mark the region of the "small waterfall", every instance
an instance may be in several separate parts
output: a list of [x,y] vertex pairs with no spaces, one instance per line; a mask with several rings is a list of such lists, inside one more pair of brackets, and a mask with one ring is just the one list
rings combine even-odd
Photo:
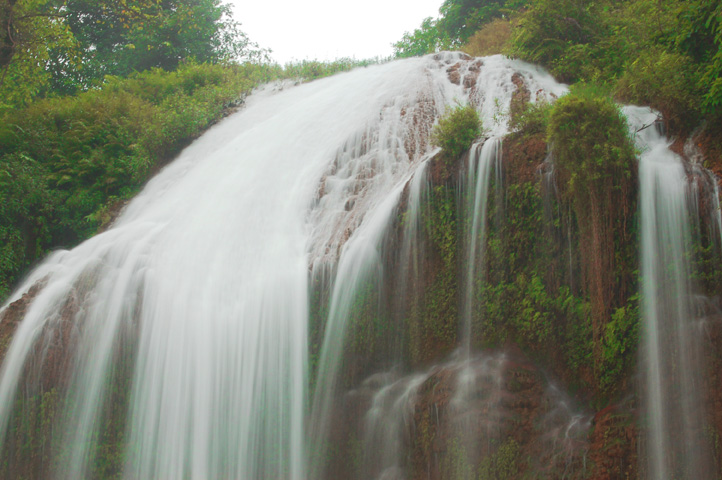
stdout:
[[[370,407],[363,418],[363,458],[360,479],[395,480],[404,480],[407,476],[405,462],[413,430],[413,418],[417,389],[428,379],[428,374],[418,374],[398,379],[391,376],[373,395]],[[373,378],[366,381],[365,384],[373,382]]]
[[467,243],[465,249],[466,256],[463,288],[464,296],[462,300],[461,318],[462,326],[461,339],[463,348],[468,356],[471,350],[472,320],[474,316],[473,307],[477,303],[475,297],[477,277],[477,271],[483,268],[485,255],[488,203],[490,193],[492,173],[496,174],[496,189],[502,189],[501,180],[502,138],[494,137],[489,139],[482,145],[478,144],[473,145],[470,152],[465,189],[468,200],[465,205],[467,215],[465,226],[469,229],[464,236]]
[[683,478],[709,478],[712,471],[710,451],[704,433],[705,413],[701,390],[703,369],[693,313],[691,275],[691,211],[695,210],[694,195],[690,192],[687,174],[681,158],[669,149],[670,142],[659,129],[656,112],[640,107],[624,107],[641,151],[639,167],[640,188],[642,305],[643,327],[644,402],[647,431],[646,446],[648,477],[656,479]]
[[[493,177],[498,201],[502,200],[502,156],[503,136],[508,133],[509,113],[517,86],[509,80],[516,74],[530,94],[529,101],[550,100],[566,93],[566,86],[555,82],[551,77],[522,62],[509,61],[498,55],[483,59],[483,66],[471,91],[470,102],[478,107],[483,128],[491,137],[482,143],[476,143],[471,148],[461,190],[463,214],[464,257],[460,337],[462,346],[469,355],[475,304],[479,302],[475,297],[475,286],[484,264],[489,196]],[[471,64],[472,72],[475,64]]]

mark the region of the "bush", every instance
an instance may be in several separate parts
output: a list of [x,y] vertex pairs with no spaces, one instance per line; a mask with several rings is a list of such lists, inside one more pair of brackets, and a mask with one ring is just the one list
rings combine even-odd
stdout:
[[441,147],[442,153],[447,159],[452,160],[458,157],[471,146],[474,141],[481,135],[482,129],[482,123],[476,110],[470,105],[463,106],[459,105],[453,108],[448,108],[432,131],[432,141],[433,145]]
[[512,132],[519,133],[527,137],[539,134],[546,135],[547,127],[552,106],[552,104],[546,101],[538,101],[535,103],[528,102],[523,105],[523,109],[517,113],[512,115],[509,123],[509,127]]
[[156,69],[133,75],[127,78],[109,77],[103,87],[74,96],[41,100],[23,109],[8,112],[0,118],[0,245],[0,299],[4,297],[22,272],[51,248],[61,246],[70,247],[95,233],[111,216],[112,205],[121,203],[139,189],[154,169],[175,155],[194,138],[219,119],[254,86],[273,73],[268,66],[228,66],[188,63],[171,73]]
[[646,51],[633,62],[629,66],[617,84],[615,94],[622,101],[639,105],[648,105],[660,111],[673,127],[679,125],[692,127],[698,120],[701,113],[700,100],[702,96],[698,87],[700,75],[698,67],[693,64],[692,59],[682,54],[668,52],[658,48]]
[[333,75],[337,73],[348,71],[360,67],[364,67],[376,64],[382,63],[383,59],[379,58],[360,60],[346,57],[332,61],[306,60],[298,62],[287,63],[279,73],[279,75],[285,78],[296,79],[301,79],[308,81]]
[[462,50],[472,56],[486,56],[504,53],[512,35],[512,23],[506,19],[498,18],[486,24],[470,38],[468,42],[462,49]]
[[592,182],[610,178],[631,178],[635,158],[633,144],[629,136],[626,120],[615,103],[609,98],[602,95],[592,87],[582,85],[560,99],[552,106],[547,133],[549,142],[553,145],[554,159],[558,167],[569,174],[569,190],[585,194]]

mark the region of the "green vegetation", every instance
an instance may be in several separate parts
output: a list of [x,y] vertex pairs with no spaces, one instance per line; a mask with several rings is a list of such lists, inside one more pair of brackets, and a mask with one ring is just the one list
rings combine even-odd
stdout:
[[520,446],[513,438],[509,438],[500,446],[494,454],[483,459],[480,464],[479,469],[478,480],[487,480],[516,478],[520,470],[520,463],[522,459],[521,450]]
[[265,53],[250,42],[230,16],[230,5],[216,0],[199,0],[192,2],[171,0],[0,0],[0,110],[25,105],[35,97],[73,93],[102,84],[105,75],[125,75],[154,68],[173,70],[188,60],[213,63],[261,59]]
[[635,355],[632,355],[636,350],[640,340],[640,326],[639,297],[637,293],[629,299],[629,304],[616,309],[611,316],[611,321],[605,325],[603,344],[603,365],[600,383],[602,390],[607,391],[616,389],[621,390],[620,383],[630,374],[635,362]]
[[309,81],[333,75],[337,73],[344,72],[359,67],[364,67],[381,63],[385,60],[380,58],[359,60],[352,58],[341,58],[331,61],[304,60],[287,64],[282,68],[276,65],[274,69],[278,78],[298,79]]
[[175,155],[194,138],[242,100],[244,94],[260,82],[269,78],[269,68],[260,66],[228,66],[186,63],[172,73],[156,69],[122,78],[108,77],[103,89],[95,89],[73,97],[58,97],[37,101],[25,108],[6,112],[0,126],[0,225],[0,297],[4,296],[19,274],[52,247],[71,246],[93,234],[109,220],[113,208],[134,194],[156,168]]
[[[0,471],[4,478],[42,478],[47,477],[47,466],[52,457],[52,450],[54,446],[52,432],[62,407],[60,395],[54,387],[46,392],[21,395],[16,399],[13,417],[9,419],[8,429],[11,433],[3,444],[3,462],[0,466]],[[22,458],[29,459],[24,462],[18,460]]]
[[553,151],[556,166],[568,173],[568,188],[571,194],[581,199],[592,183],[612,178],[631,178],[635,160],[634,148],[629,135],[625,117],[621,113],[618,107],[609,98],[598,94],[593,88],[576,88],[569,94],[560,99],[554,104],[550,115],[548,129],[548,139],[553,145]]
[[435,126],[432,132],[432,144],[441,147],[442,153],[448,161],[455,161],[463,152],[469,149],[474,140],[478,139],[482,131],[482,123],[476,110],[473,106],[467,105],[466,106],[458,105],[456,107],[448,109]]
[[[493,347],[513,342],[535,357],[554,365],[558,373],[571,372],[568,376],[572,385],[589,387],[593,380],[587,374],[591,363],[592,337],[589,302],[575,289],[570,288],[568,239],[564,238],[566,229],[559,219],[559,205],[548,191],[543,191],[537,179],[523,176],[524,164],[535,159],[520,158],[518,153],[509,159],[513,164],[506,169],[507,175],[503,187],[495,184],[494,189],[503,188],[503,196],[490,195],[489,226],[487,236],[486,273],[476,293],[476,300],[481,306],[479,314],[474,320],[475,344],[484,347]],[[503,147],[509,151],[522,152],[521,144],[530,140],[524,133],[517,133]],[[553,204],[555,212],[545,212],[545,201]]]
[[457,199],[453,187],[445,185],[438,185],[430,192],[428,208],[422,210],[421,222],[424,234],[430,240],[428,263],[425,267],[424,278],[420,282],[417,300],[411,305],[406,320],[405,330],[408,340],[406,346],[407,357],[415,366],[452,351],[457,341],[458,289],[457,271],[458,263],[458,236]]
[[[394,44],[395,57],[405,57],[422,55],[441,50],[457,49],[466,43],[473,34],[489,23],[505,17],[515,10],[525,6],[527,0],[445,0],[440,9],[440,15],[438,19],[428,18],[424,19],[420,27],[413,32],[404,34],[401,40]],[[495,37],[492,41],[497,42]]]
[[603,360],[603,343],[604,331],[613,309],[623,307],[630,293],[636,261],[627,248],[633,241],[631,234],[635,205],[634,183],[636,164],[634,147],[629,135],[626,120],[613,102],[593,88],[583,87],[574,89],[555,103],[549,116],[548,137],[553,147],[554,159],[561,185],[562,201],[570,206],[574,213],[579,230],[579,246],[581,257],[583,291],[590,298],[594,349],[594,363],[596,375],[601,375]]
[[51,248],[73,245],[95,233],[156,169],[236,105],[257,84],[281,73],[280,67],[247,63],[264,58],[265,52],[252,45],[230,16],[230,5],[216,0],[198,0],[190,3],[173,0],[0,0],[0,215],[0,298],[4,298],[21,273]]
[[483,27],[471,36],[466,44],[461,47],[462,51],[474,57],[486,56],[504,53],[507,44],[511,38],[513,30],[513,25],[508,19],[502,18],[497,18],[481,26]]

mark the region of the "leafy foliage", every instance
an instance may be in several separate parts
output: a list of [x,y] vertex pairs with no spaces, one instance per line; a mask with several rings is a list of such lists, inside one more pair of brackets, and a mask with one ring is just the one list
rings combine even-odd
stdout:
[[0,86],[3,100],[0,109],[24,105],[37,96],[72,93],[98,85],[106,75],[127,75],[152,68],[175,69],[184,62],[193,59],[199,62],[217,63],[232,60],[258,60],[263,58],[264,52],[251,43],[230,16],[230,5],[216,0],[195,0],[191,2],[170,0],[0,0],[0,20],[4,28],[0,30]]
[[552,107],[551,103],[543,101],[538,101],[534,103],[529,102],[525,104],[523,109],[516,115],[512,115],[509,124],[511,131],[520,133],[526,136],[541,134],[546,135],[546,132]]
[[593,182],[612,177],[621,176],[630,179],[635,158],[633,146],[629,137],[626,120],[617,107],[608,97],[600,96],[592,89],[586,88],[576,88],[572,93],[561,98],[553,106],[549,120],[548,133],[549,140],[553,144],[555,163],[570,174],[569,185],[574,192],[582,193]]
[[68,58],[64,60],[67,65],[76,68],[78,61],[72,53],[78,44],[62,18],[55,15],[50,0],[0,0],[0,112],[13,106],[26,104],[47,89],[51,76],[46,67],[53,59],[51,52],[55,49],[62,49],[68,52]]
[[421,26],[412,33],[406,32],[400,41],[394,44],[394,53],[396,57],[404,57],[417,56],[442,50],[457,49],[466,43],[473,34],[488,23],[501,18],[526,4],[526,0],[446,0],[440,8],[440,16],[436,19],[429,17],[423,20]]
[[438,22],[430,17],[428,17],[422,21],[420,28],[416,29],[412,33],[406,32],[403,36],[401,40],[393,44],[394,56],[398,58],[403,58],[423,55],[428,53],[432,53],[440,50],[453,48],[453,42],[438,27]]
[[722,106],[722,4],[714,0],[694,0],[681,5],[678,10],[679,23],[677,29],[676,44],[682,52],[689,54],[694,60],[702,66],[703,72],[700,82],[704,89],[702,100],[702,105],[707,114],[717,114]]
[[486,23],[501,17],[507,11],[521,7],[526,2],[517,0],[445,0],[440,9],[439,29],[450,37],[461,43],[465,42]]
[[120,5],[114,0],[67,0],[67,22],[80,45],[89,81],[107,75],[126,75],[134,71],[143,71],[151,68],[176,69],[181,62],[192,58],[204,62],[213,62],[241,58],[250,45],[248,39],[231,18],[230,5],[214,0],[196,0],[192,2],[183,2],[175,0],[150,0],[122,1]]
[[308,81],[333,75],[340,72],[344,72],[359,67],[364,67],[380,63],[384,60],[378,58],[359,60],[352,58],[340,58],[332,61],[306,60],[286,64],[282,69],[278,69],[277,75],[282,78],[301,79]]
[[491,55],[504,53],[512,36],[512,22],[502,18],[497,18],[483,25],[468,41],[462,48],[464,52],[474,57]]
[[0,297],[4,295],[23,270],[53,247],[72,245],[94,233],[110,216],[111,207],[134,193],[147,179],[153,169],[171,157],[242,99],[242,95],[260,82],[268,79],[273,69],[259,66],[228,66],[188,63],[171,73],[156,69],[125,78],[109,77],[103,89],[89,91],[78,96],[47,99],[5,114],[0,125],[0,244]]
[[659,110],[673,126],[694,124],[701,113],[701,107],[700,103],[702,95],[697,83],[699,78],[699,70],[688,56],[656,48],[649,51],[632,62],[617,83],[615,93],[617,97],[634,104],[647,105]]
[[471,145],[480,135],[482,131],[482,123],[476,110],[470,105],[465,106],[457,105],[456,107],[448,109],[444,115],[435,126],[432,132],[432,143],[437,146],[441,147],[443,153],[447,159],[455,159],[471,146]]
[[603,358],[604,366],[600,383],[603,390],[619,389],[624,375],[628,375],[634,365],[635,355],[640,339],[640,324],[639,297],[636,293],[630,299],[628,304],[616,309],[612,315],[611,321],[605,325],[603,348]]

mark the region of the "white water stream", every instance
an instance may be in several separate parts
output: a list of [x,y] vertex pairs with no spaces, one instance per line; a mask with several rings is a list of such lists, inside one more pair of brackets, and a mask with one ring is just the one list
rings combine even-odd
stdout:
[[707,442],[704,435],[705,415],[701,389],[703,366],[699,357],[701,353],[693,316],[691,275],[691,225],[695,199],[681,157],[669,149],[671,142],[660,132],[656,112],[644,107],[623,107],[632,131],[636,133],[638,147],[642,151],[639,166],[640,195],[642,300],[643,340],[644,402],[647,432],[645,451],[647,459],[647,477],[654,479],[687,478],[707,478],[712,469]]

